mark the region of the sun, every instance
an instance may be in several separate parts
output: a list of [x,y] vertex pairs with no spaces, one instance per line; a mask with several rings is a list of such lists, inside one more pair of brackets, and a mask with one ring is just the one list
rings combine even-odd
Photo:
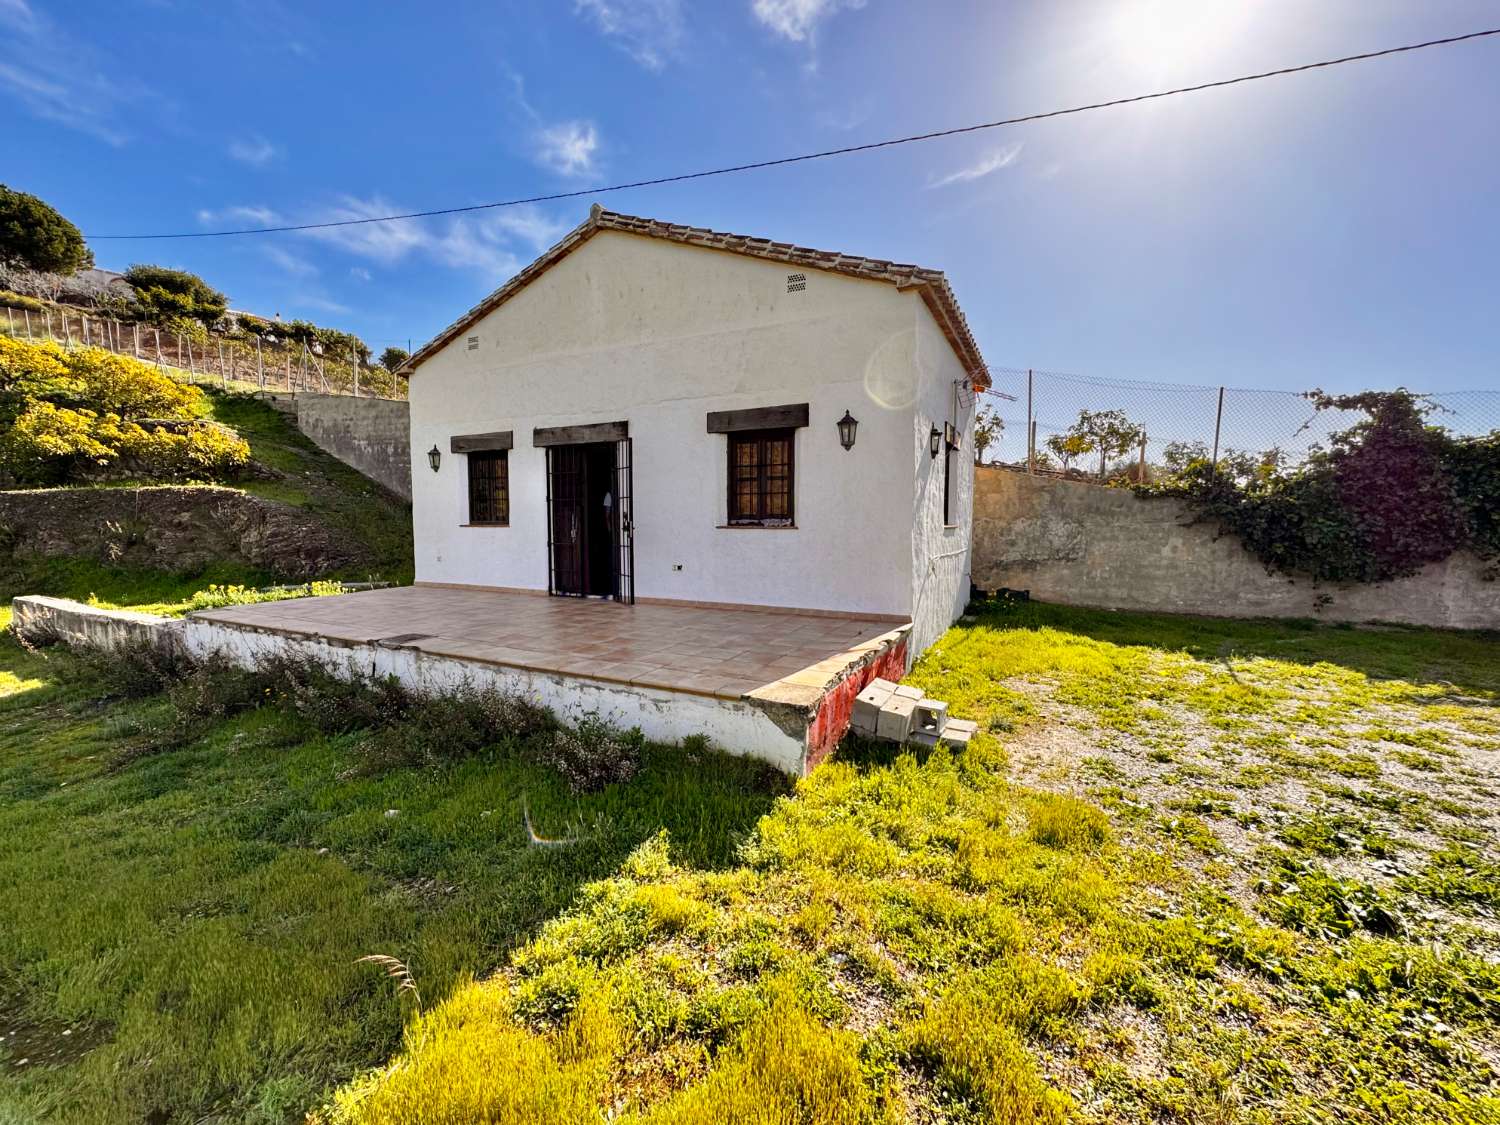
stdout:
[[1111,38],[1121,63],[1130,70],[1154,76],[1180,72],[1184,66],[1201,62],[1219,55],[1239,38],[1253,5],[1242,0],[1120,0],[1115,6]]

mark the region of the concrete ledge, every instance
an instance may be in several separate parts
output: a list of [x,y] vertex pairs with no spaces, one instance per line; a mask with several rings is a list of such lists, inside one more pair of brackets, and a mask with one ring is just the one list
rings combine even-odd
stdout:
[[169,645],[175,643],[181,632],[181,622],[172,618],[129,610],[101,608],[70,600],[38,595],[14,597],[12,628],[18,637],[29,641],[53,640],[73,646],[89,647],[109,650],[133,644]]

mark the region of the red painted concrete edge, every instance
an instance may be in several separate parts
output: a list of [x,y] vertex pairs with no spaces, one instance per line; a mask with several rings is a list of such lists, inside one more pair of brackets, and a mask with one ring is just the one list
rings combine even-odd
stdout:
[[868,662],[850,670],[848,674],[825,693],[808,728],[804,772],[810,771],[829,756],[848,730],[856,697],[872,679],[883,678],[898,682],[906,672],[907,639],[903,637]]

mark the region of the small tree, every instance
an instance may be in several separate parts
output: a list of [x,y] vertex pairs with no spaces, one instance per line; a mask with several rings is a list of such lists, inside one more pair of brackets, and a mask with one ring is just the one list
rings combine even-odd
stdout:
[[1068,471],[1072,460],[1088,452],[1093,448],[1086,436],[1074,433],[1050,435],[1043,444],[1061,461],[1063,473]]
[[196,275],[188,272],[154,265],[135,264],[123,276],[133,289],[146,319],[163,325],[177,316],[199,320],[206,327],[212,325],[225,315],[228,299]]
[[42,272],[69,275],[93,265],[93,257],[77,227],[44,201],[33,195],[15,191],[0,183],[0,263]]
[[1003,434],[1004,420],[997,412],[987,407],[979,410],[976,415],[973,438],[976,464],[983,463],[984,453],[989,446],[999,442]]
[[410,354],[407,350],[396,346],[388,346],[382,352],[379,359],[379,365],[389,372],[393,373],[409,358]]
[[1136,447],[1145,436],[1143,428],[1129,420],[1122,410],[1091,411],[1084,408],[1066,436],[1077,436],[1085,442],[1084,451],[1099,454],[1099,480],[1105,479],[1108,461]]

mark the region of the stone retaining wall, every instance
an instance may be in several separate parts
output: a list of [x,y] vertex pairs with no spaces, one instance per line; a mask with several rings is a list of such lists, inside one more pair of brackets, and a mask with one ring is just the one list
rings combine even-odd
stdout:
[[1142,498],[1125,489],[1039,476],[996,467],[981,467],[976,474],[972,578],[979,587],[1025,589],[1040,600],[1076,605],[1223,616],[1315,617],[1350,622],[1374,621],[1460,628],[1500,628],[1500,582],[1485,580],[1485,564],[1464,551],[1409,578],[1376,584],[1314,584],[1311,580],[1272,573],[1234,537],[1203,521],[1188,503],[1172,498]]

